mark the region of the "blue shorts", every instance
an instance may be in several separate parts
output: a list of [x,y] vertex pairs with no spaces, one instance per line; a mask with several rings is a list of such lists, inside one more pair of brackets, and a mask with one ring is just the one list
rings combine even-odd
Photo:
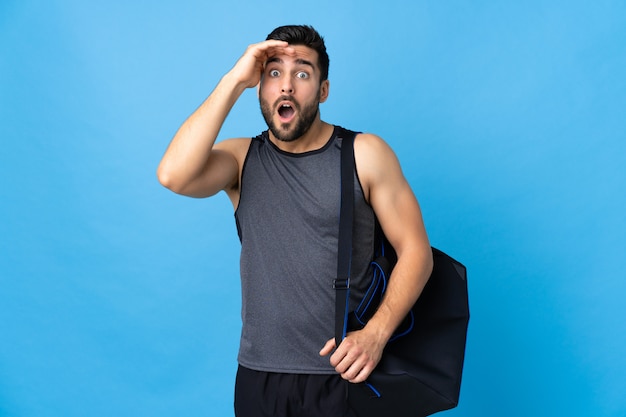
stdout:
[[347,403],[347,382],[338,375],[291,374],[264,372],[252,370],[239,366],[237,373],[235,388],[235,417],[357,417]]

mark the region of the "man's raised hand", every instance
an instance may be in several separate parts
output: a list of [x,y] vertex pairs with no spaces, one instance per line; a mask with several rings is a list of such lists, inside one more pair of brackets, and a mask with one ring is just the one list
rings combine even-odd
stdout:
[[276,40],[268,40],[262,42],[250,45],[242,56],[231,70],[230,73],[237,81],[241,83],[247,88],[255,87],[259,84],[265,64],[269,58],[281,54],[294,55],[295,51],[287,42]]

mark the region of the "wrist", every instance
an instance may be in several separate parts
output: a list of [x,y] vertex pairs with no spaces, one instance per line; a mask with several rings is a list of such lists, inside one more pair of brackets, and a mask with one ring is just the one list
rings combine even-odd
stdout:
[[223,76],[218,85],[222,89],[230,91],[234,93],[238,96],[242,94],[248,87],[246,83],[239,78],[236,74],[231,71]]
[[371,318],[363,329],[372,335],[383,346],[387,344],[393,333],[395,329],[393,325],[389,321],[384,319],[383,314],[379,311]]

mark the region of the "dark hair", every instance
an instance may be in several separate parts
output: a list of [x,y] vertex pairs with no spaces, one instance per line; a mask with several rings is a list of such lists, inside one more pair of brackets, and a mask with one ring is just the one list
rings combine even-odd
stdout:
[[303,45],[314,49],[318,54],[318,63],[321,70],[321,81],[328,80],[329,62],[329,58],[326,49],[323,37],[311,26],[307,25],[288,25],[276,28],[267,36],[266,40],[278,40],[285,41],[292,45]]

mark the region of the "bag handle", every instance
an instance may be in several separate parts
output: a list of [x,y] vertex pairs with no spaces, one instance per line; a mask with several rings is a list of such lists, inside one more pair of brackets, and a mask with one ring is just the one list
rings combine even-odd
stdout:
[[354,153],[354,140],[357,133],[341,128],[340,134],[342,139],[341,150],[341,197],[338,244],[337,276],[333,286],[336,291],[335,312],[335,341],[337,347],[346,335],[347,331],[349,304],[350,274],[351,268],[354,197],[354,172],[355,168]]

